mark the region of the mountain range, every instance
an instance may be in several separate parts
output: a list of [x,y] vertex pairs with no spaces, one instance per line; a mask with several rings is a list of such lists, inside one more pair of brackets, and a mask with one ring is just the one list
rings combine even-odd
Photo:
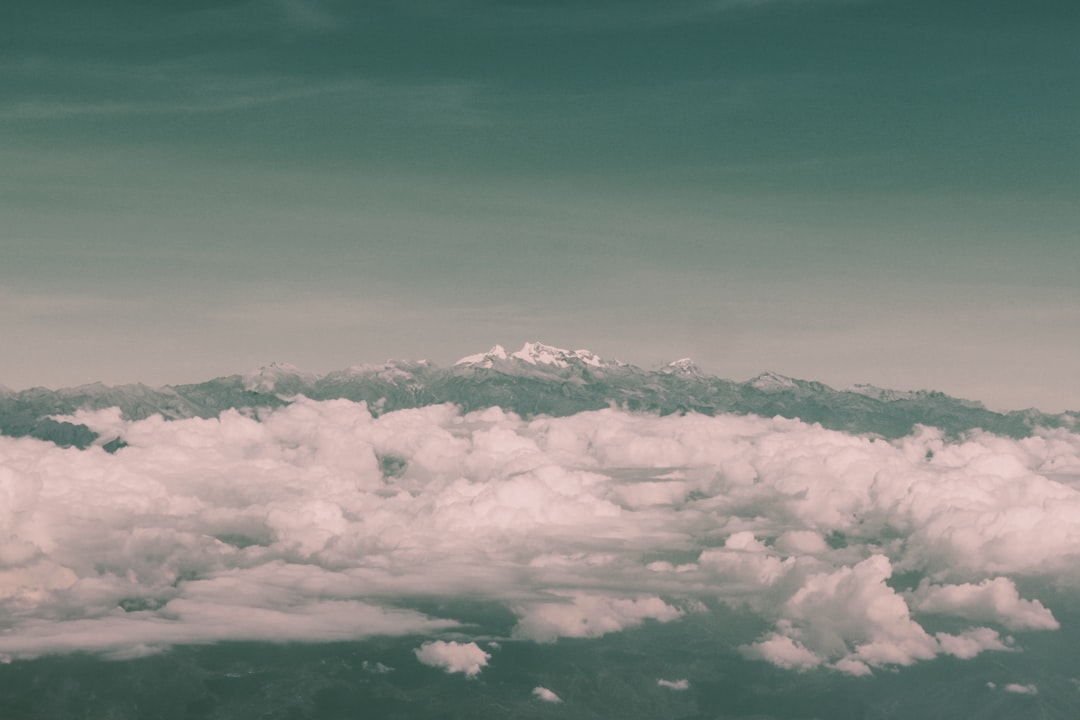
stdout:
[[796,418],[831,429],[895,438],[909,434],[917,424],[937,427],[951,437],[977,428],[1012,437],[1026,437],[1039,428],[1076,428],[1080,413],[1046,414],[1034,409],[998,413],[977,402],[955,398],[936,391],[897,391],[864,385],[838,390],[824,384],[766,372],[742,383],[704,374],[690,359],[680,359],[656,371],[602,358],[588,350],[567,350],[531,341],[514,353],[498,345],[486,352],[465,357],[449,368],[422,361],[389,361],[383,364],[355,366],[323,375],[311,374],[288,364],[273,364],[250,373],[225,376],[198,383],[153,388],[143,384],[108,386],[99,383],[55,390],[41,388],[13,391],[0,386],[0,434],[17,437],[30,436],[68,447],[84,448],[97,443],[112,451],[123,445],[121,438],[100,438],[87,427],[58,418],[78,411],[118,407],[127,419],[142,419],[158,413],[166,419],[212,417],[229,408],[255,411],[285,406],[301,395],[318,400],[341,398],[366,402],[374,414],[441,403],[453,403],[466,412],[495,405],[523,416],[546,415],[561,416],[613,406],[648,413],[752,414]]

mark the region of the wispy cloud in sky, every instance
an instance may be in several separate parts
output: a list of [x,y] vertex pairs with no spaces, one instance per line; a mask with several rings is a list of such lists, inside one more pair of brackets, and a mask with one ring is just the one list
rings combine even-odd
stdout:
[[[480,123],[482,112],[477,99],[482,89],[471,83],[453,81],[422,84],[385,85],[359,77],[313,78],[298,74],[249,72],[235,56],[193,56],[182,60],[134,65],[44,57],[28,58],[6,68],[6,74],[25,88],[11,93],[0,105],[0,121],[58,120],[131,115],[163,115],[208,114],[258,110],[280,104],[317,101],[328,102],[353,115],[361,124],[375,106],[379,116],[392,116],[405,125],[454,122]],[[41,85],[25,82],[43,74],[68,87],[65,91],[53,87],[43,92]]]
[[[541,337],[648,364],[688,355],[723,377],[750,377],[765,368],[831,383],[933,388],[1007,408],[1068,409],[1076,404],[1077,301],[1076,118],[1074,40],[1052,3],[816,2],[461,2],[340,3],[315,0],[184,4],[139,3],[13,6],[0,47],[0,159],[0,212],[6,220],[0,283],[44,293],[106,294],[201,314],[277,292],[297,318],[317,294],[370,308],[376,298],[429,309],[429,320],[368,325],[347,349],[342,338],[300,333],[313,361],[294,359],[323,369],[391,357],[456,358],[499,340]],[[55,360],[48,321],[0,328],[33,358],[2,368],[6,384],[168,380],[214,355],[216,374],[267,362],[248,351],[282,344],[270,322],[236,340],[178,324],[164,353],[160,317],[147,313],[107,341],[69,338],[87,360],[77,380]],[[456,319],[441,312],[448,300],[469,312]],[[130,349],[123,357],[99,351],[120,342]]]

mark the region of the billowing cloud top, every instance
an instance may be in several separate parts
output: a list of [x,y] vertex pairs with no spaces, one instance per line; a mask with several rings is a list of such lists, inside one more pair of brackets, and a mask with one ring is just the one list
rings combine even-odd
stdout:
[[[491,656],[474,643],[437,638],[471,632],[452,618],[418,611],[408,598],[483,598],[502,604],[518,618],[509,638],[532,643],[596,637],[634,627],[708,615],[718,602],[751,608],[772,626],[741,652],[795,671],[821,667],[859,675],[947,654],[960,658],[1022,646],[1023,638],[1000,633],[1057,629],[1053,608],[1026,594],[1050,573],[1063,588],[1080,588],[1076,538],[1080,536],[1080,436],[1056,429],[1018,441],[978,433],[952,444],[931,428],[891,443],[779,418],[640,415],[613,409],[529,421],[496,408],[464,415],[451,406],[433,406],[372,416],[362,403],[301,400],[256,419],[230,410],[213,419],[128,421],[112,410],[78,417],[103,435],[120,435],[128,445],[118,451],[62,449],[34,439],[0,439],[0,653],[16,658],[79,650],[131,657],[171,645],[232,639],[339,640],[378,634],[423,636],[416,659],[454,673],[477,674]],[[896,573],[915,579],[897,586]],[[948,633],[932,625],[947,618]]]
[[474,677],[486,666],[491,655],[482,650],[475,642],[464,643],[437,640],[432,642],[426,642],[415,650],[416,657],[423,664],[443,669],[449,673],[463,673],[467,677]]

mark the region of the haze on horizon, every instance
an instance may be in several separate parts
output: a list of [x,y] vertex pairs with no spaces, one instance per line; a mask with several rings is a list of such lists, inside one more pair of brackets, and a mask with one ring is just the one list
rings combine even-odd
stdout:
[[741,381],[767,369],[840,387],[862,382],[899,389],[935,389],[1002,409],[1080,410],[1080,205],[1080,50],[1075,41],[1080,12],[1074,3],[835,1],[551,3],[478,0],[350,4],[315,0],[79,3],[63,1],[6,6],[0,26],[0,215],[0,384],[8,386],[195,382],[284,360],[316,373],[389,358],[428,359],[443,366],[499,343],[511,348],[533,339],[650,367],[689,355],[711,374]]

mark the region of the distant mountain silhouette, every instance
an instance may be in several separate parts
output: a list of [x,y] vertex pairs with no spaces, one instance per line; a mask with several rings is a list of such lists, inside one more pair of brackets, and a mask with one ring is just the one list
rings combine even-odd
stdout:
[[494,406],[526,416],[543,415],[563,416],[612,406],[648,413],[752,414],[794,418],[844,432],[873,434],[891,439],[908,435],[917,424],[936,427],[952,437],[977,428],[1012,437],[1026,437],[1039,428],[1076,427],[1079,413],[1046,414],[1033,409],[1001,413],[990,410],[978,403],[931,391],[895,391],[864,385],[840,391],[818,382],[793,379],[769,371],[742,383],[705,375],[687,358],[654,371],[619,362],[604,360],[587,350],[568,351],[538,343],[527,343],[519,352],[509,353],[499,345],[444,369],[427,362],[391,361],[383,364],[358,366],[318,376],[288,365],[271,365],[253,373],[220,377],[200,383],[153,388],[140,384],[110,387],[99,383],[57,390],[41,388],[0,392],[0,433],[10,436],[30,436],[68,447],[84,448],[97,442],[113,452],[124,444],[116,438],[100,438],[86,426],[51,419],[83,409],[119,408],[127,419],[142,419],[158,413],[166,419],[216,416],[225,409],[271,409],[289,404],[298,395],[319,400],[343,398],[367,403],[373,414],[450,402],[466,412]]

